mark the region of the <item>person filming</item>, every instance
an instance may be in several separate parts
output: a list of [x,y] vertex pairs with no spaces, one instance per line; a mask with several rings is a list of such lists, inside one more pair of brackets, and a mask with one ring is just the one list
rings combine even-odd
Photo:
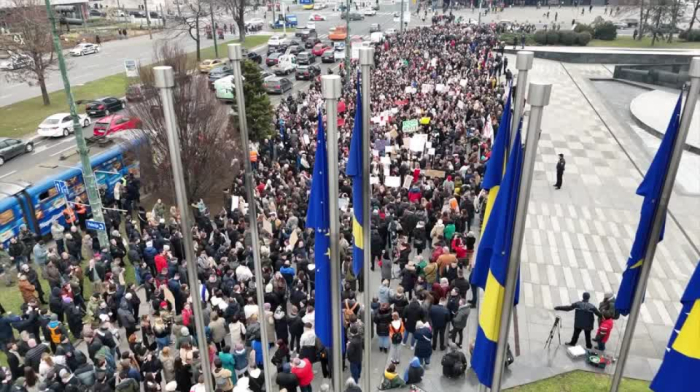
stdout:
[[575,302],[567,306],[558,306],[553,309],[563,311],[568,311],[575,310],[574,329],[571,341],[565,344],[569,346],[575,346],[582,330],[584,332],[586,341],[586,346],[588,349],[592,349],[591,332],[594,327],[595,316],[601,317],[601,314],[595,306],[589,302],[590,296],[589,292],[583,292],[582,301]]

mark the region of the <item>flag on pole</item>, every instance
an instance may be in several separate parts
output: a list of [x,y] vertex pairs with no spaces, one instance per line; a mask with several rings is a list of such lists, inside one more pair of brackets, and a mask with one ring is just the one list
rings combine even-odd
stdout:
[[359,78],[358,77],[354,124],[353,129],[348,163],[346,170],[346,174],[352,178],[353,226],[352,230],[353,236],[353,272],[357,277],[363,266],[364,254],[363,231],[363,196],[365,179],[363,177],[363,164],[364,156],[367,152],[363,150],[362,146],[363,142],[362,115],[362,99],[360,88]]
[[[518,130],[508,162],[506,172],[489,225],[495,225],[497,229],[485,287],[485,291],[481,308],[472,364],[480,383],[486,386],[491,387],[498,344],[501,316],[504,305],[504,299],[508,265],[511,252],[522,168],[523,152],[521,144],[520,130]],[[515,305],[519,301],[516,288]]]
[[[680,122],[681,102],[682,96],[681,92],[674,110],[666,132],[659,148],[645,176],[636,193],[644,197],[639,224],[627,264],[627,268],[624,272],[615,303],[615,308],[623,315],[628,315],[631,310],[633,298],[639,282],[639,278],[647,247],[649,243],[653,224],[653,217],[663,190],[664,182],[668,169]],[[665,215],[664,218],[662,229],[658,241],[663,240],[665,225]]]
[[314,251],[314,260],[316,271],[315,332],[325,347],[332,347],[332,321],[330,255],[330,232],[329,185],[327,171],[327,152],[322,113],[319,109],[318,121],[317,144],[307,216],[307,227],[314,229],[315,236]]
[[689,392],[698,390],[698,386],[690,380],[691,375],[700,373],[700,262],[694,272],[681,299],[682,309],[672,333],[661,365],[650,386],[652,390],[659,392]]
[[486,170],[482,184],[483,188],[489,190],[487,202],[485,207],[484,218],[481,236],[475,262],[474,270],[471,275],[471,283],[483,289],[485,289],[494,242],[497,234],[495,225],[489,225],[489,222],[499,190],[506,166],[506,156],[511,138],[510,126],[511,120],[511,94],[509,94],[506,101],[501,119]]

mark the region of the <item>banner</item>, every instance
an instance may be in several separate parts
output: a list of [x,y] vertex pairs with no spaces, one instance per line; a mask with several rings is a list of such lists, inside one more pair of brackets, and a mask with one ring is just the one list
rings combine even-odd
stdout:
[[402,127],[403,132],[407,132],[408,133],[413,132],[417,130],[419,126],[418,120],[414,119],[412,120],[407,120],[403,122]]
[[400,181],[400,177],[396,176],[387,176],[385,180],[385,185],[389,187],[397,188],[401,185]]
[[444,171],[436,170],[429,169],[422,172],[427,176],[430,177],[440,178],[444,178],[445,177],[445,173]]

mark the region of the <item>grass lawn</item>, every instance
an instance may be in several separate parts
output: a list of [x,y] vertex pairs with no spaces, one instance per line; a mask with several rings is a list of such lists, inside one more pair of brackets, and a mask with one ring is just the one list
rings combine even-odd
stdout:
[[648,49],[659,48],[682,49],[700,49],[700,42],[688,42],[680,40],[676,37],[674,37],[674,41],[670,43],[663,41],[658,41],[652,46],[650,37],[645,37],[640,41],[634,40],[629,36],[618,36],[614,41],[592,40],[587,46],[600,47],[611,47],[634,48],[641,48]]
[[[0,107],[0,137],[20,137],[34,133],[38,124],[50,115],[62,112],[68,112],[68,107],[63,89],[50,93],[51,106],[44,106],[41,96],[18,102],[8,106]],[[81,85],[72,87],[72,92],[75,100],[88,100],[105,96],[113,96],[122,97],[129,82],[124,73],[109,76]],[[250,48],[266,43],[269,37],[265,36],[251,36],[246,38],[244,46]],[[225,57],[227,53],[227,44],[239,41],[233,40],[217,45],[220,57]],[[214,47],[209,47],[201,50],[201,55],[203,59],[215,57]],[[84,107],[79,106],[77,111],[82,112]],[[193,59],[195,54],[191,53]]]
[[[508,389],[507,391],[518,392],[600,392],[608,391],[610,387],[611,376],[605,374],[601,374],[583,371],[573,371],[533,383]],[[623,378],[619,391],[626,392],[649,392],[649,382],[645,381]]]

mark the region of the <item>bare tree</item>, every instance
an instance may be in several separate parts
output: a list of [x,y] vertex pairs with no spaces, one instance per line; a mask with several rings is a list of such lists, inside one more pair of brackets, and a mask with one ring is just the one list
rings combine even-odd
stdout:
[[195,0],[186,4],[181,12],[178,4],[178,10],[179,14],[174,23],[169,24],[171,30],[178,32],[178,34],[187,34],[196,44],[196,52],[197,62],[201,61],[201,42],[200,27],[204,18],[206,17],[206,5],[200,0]]
[[[236,140],[238,140],[228,106],[220,104],[208,88],[206,78],[188,74],[188,61],[186,53],[179,47],[166,43],[156,48],[156,63],[173,67],[175,78],[175,86],[173,90],[175,113],[188,198],[195,201],[220,188],[225,188],[234,179],[235,169],[231,167],[232,160],[238,153]],[[159,189],[166,192],[157,195],[168,200],[173,186],[169,158],[167,136],[160,95],[156,95],[152,98],[129,105],[129,111],[140,118],[148,138],[151,152],[141,158],[142,170],[142,182],[157,193]],[[152,68],[143,66],[140,70],[141,82],[147,89],[155,88]]]
[[668,29],[668,35],[667,42],[671,43],[676,30],[678,22],[681,18],[683,14],[685,9],[680,0],[672,0],[669,6],[669,19],[670,25]]
[[231,14],[235,22],[239,32],[240,42],[245,42],[245,9],[249,4],[249,0],[215,0],[225,9]]
[[700,0],[695,0],[693,1],[692,10],[692,14],[687,31],[687,33],[690,33],[694,26],[694,24],[696,20],[700,23],[700,17],[698,16],[698,12],[700,9]]
[[11,61],[20,66],[6,73],[6,79],[14,81],[25,82],[31,85],[39,84],[44,105],[50,105],[50,100],[46,85],[46,78],[49,71],[56,69],[57,60],[53,45],[51,32],[43,2],[36,0],[12,0],[13,7],[9,8],[8,14],[6,18],[10,34],[0,36],[0,51],[11,53]]

